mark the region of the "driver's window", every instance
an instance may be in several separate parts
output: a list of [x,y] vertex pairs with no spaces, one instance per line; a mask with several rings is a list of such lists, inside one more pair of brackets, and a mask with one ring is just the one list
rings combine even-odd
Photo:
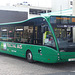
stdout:
[[51,47],[55,47],[55,43],[54,40],[53,35],[48,26],[46,26],[44,30],[43,37],[43,45],[50,46]]

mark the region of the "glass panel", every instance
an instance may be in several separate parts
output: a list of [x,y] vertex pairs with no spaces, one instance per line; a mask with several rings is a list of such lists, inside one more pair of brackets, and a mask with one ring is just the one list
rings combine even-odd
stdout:
[[55,49],[55,43],[52,32],[51,31],[48,26],[45,26],[45,30],[43,36],[43,45],[50,46],[50,47],[54,47]]
[[14,27],[8,27],[8,39],[9,37],[8,41],[10,42],[14,42]]
[[2,37],[1,33],[2,31],[1,30],[1,26],[0,28],[0,41],[2,41]]
[[[56,21],[57,19],[56,23],[54,23],[56,22],[52,23],[53,22],[55,18],[51,18],[53,19],[52,21],[50,17],[51,23],[51,27],[52,26],[55,33],[55,35],[57,39],[58,44],[60,52],[64,51],[65,52],[75,52],[75,40],[74,42],[75,38],[75,34],[74,36],[75,30],[75,18],[71,17],[65,17],[61,16],[63,17],[56,17]],[[61,21],[61,23],[58,22]]]
[[43,35],[41,31],[41,26],[37,26],[36,35],[37,43],[35,44],[42,45],[43,44],[42,40],[43,42],[43,37],[42,39]]
[[0,36],[1,41],[7,41],[8,39],[8,35],[7,31],[8,33],[7,29],[9,28],[5,27],[2,27],[1,30],[1,38]]
[[42,45],[42,35],[43,33],[41,31],[41,26],[35,26],[34,29],[34,44],[41,45]]
[[72,28],[67,27],[65,28],[54,28],[54,30],[58,43],[60,51],[72,52],[75,51],[75,43],[73,41],[73,32]]
[[20,41],[21,43],[21,39],[23,36],[23,29],[24,31],[23,26],[16,26],[15,28],[14,41],[19,43]]
[[0,27],[0,41],[7,41],[11,42],[14,41],[14,27]]
[[24,26],[24,30],[23,37],[21,39],[22,42],[26,43],[33,44],[33,26]]
[[16,26],[15,28],[15,32],[16,31],[14,36],[15,38],[15,42],[22,43],[33,44],[33,26]]
[[[43,45],[54,48],[56,49],[54,39],[51,31],[47,22],[44,18],[34,18],[36,19],[31,19],[29,23],[32,23],[29,25],[33,24],[33,44],[42,45]],[[50,38],[51,38],[51,39],[50,40]]]

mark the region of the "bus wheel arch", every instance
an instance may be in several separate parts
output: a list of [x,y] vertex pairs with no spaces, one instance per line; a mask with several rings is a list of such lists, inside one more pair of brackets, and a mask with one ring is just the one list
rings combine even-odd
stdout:
[[27,50],[26,53],[26,58],[28,62],[32,63],[33,62],[33,58],[32,53],[30,50]]

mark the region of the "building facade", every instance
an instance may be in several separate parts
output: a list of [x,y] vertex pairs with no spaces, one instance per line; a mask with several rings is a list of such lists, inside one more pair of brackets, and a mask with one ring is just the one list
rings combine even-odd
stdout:
[[6,6],[2,7],[4,6],[0,7],[0,23],[6,23],[13,22],[22,21],[28,19],[28,9],[26,8],[27,9],[21,8],[10,7],[8,6],[9,7]]
[[73,7],[73,0],[51,0],[52,5],[51,9],[52,7],[52,12],[61,11],[67,9],[69,9]]
[[0,6],[0,23],[12,22],[21,21],[31,18],[40,16],[41,13],[46,13],[51,12],[51,8],[46,8],[33,6],[23,5],[17,5],[13,6]]
[[41,13],[49,13],[53,10],[50,8],[44,7],[34,6],[26,5],[18,4],[13,6],[20,8],[18,7],[23,8],[27,8],[28,10],[28,18],[31,18],[40,16]]

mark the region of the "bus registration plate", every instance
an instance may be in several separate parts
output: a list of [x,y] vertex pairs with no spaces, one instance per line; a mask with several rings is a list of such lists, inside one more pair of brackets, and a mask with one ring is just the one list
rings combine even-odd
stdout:
[[75,58],[71,59],[68,59],[68,61],[75,61]]

